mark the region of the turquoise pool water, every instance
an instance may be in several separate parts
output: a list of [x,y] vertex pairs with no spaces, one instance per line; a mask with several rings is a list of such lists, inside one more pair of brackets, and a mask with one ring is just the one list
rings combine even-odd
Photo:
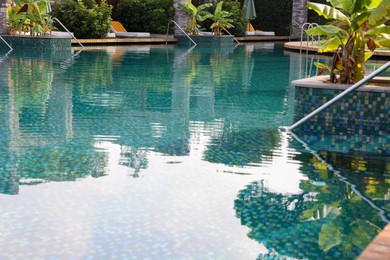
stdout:
[[[377,128],[363,132],[339,131],[334,135],[308,123],[293,134],[282,131],[282,127],[291,125],[299,116],[296,108],[307,104],[296,97],[303,97],[289,83],[301,75],[301,62],[295,53],[285,52],[280,44],[260,43],[219,49],[197,47],[192,49],[169,46],[143,46],[87,48],[75,57],[61,52],[40,54],[13,51],[0,61],[0,259],[311,259],[355,259],[361,251],[386,224],[390,217],[390,177],[388,113],[381,112]],[[390,98],[386,95],[371,98],[388,109]]]

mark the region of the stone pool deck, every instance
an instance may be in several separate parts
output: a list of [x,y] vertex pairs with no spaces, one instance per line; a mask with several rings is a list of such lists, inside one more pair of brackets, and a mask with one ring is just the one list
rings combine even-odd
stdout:
[[[168,36],[160,34],[153,34],[149,37],[142,37],[120,38],[115,38],[93,39],[77,39],[84,45],[121,45],[142,44],[173,44],[177,43],[177,39],[172,36],[174,35],[168,35]],[[249,42],[270,41],[288,41],[296,39],[290,36],[247,36],[245,37],[235,37],[240,42]],[[72,45],[77,45],[77,41],[72,39]]]
[[358,260],[389,260],[390,258],[390,224],[388,224],[379,235],[378,234],[375,238],[359,257]]
[[[318,46],[315,44],[317,43],[307,42],[294,41],[290,41],[283,44],[286,49],[296,50],[298,51],[302,49],[302,50],[312,52],[317,52],[318,50]],[[390,59],[390,50],[378,50],[378,49],[374,51],[374,56],[385,57],[389,57]]]

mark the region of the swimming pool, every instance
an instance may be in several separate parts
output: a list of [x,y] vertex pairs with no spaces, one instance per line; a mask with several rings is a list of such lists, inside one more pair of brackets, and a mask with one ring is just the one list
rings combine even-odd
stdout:
[[[354,259],[390,219],[390,164],[387,152],[389,136],[387,128],[380,133],[363,133],[369,140],[363,140],[354,132],[347,131],[339,137],[307,124],[296,131],[296,136],[282,131],[282,127],[290,125],[296,120],[306,101],[304,93],[298,93],[289,83],[301,73],[293,55],[285,52],[280,44],[258,43],[218,49],[196,47],[192,49],[169,46],[138,46],[85,49],[75,57],[62,52],[39,54],[13,51],[0,62],[0,235],[0,259],[274,259],[280,256],[295,259]],[[388,94],[379,101],[389,107]],[[380,123],[387,126],[388,113]]]

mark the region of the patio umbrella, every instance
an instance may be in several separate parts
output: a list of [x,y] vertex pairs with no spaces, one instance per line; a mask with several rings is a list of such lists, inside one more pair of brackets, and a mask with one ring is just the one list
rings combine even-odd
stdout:
[[47,1],[46,9],[46,13],[49,14],[52,12],[52,9],[50,1]]
[[254,2],[254,0],[245,0],[243,6],[246,7],[245,16],[248,19],[252,20],[256,18],[256,12]]

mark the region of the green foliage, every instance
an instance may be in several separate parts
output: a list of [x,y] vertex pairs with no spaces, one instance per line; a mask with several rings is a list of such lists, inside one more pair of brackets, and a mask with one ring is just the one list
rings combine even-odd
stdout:
[[[236,36],[240,36],[242,37],[246,35],[246,28],[248,21],[244,16],[241,7],[240,2],[236,0],[224,0],[223,3],[223,10],[224,10],[230,14],[229,18],[231,21],[230,23],[234,26],[229,29],[230,33]],[[205,28],[209,28],[212,24],[212,20],[207,20],[200,24]],[[215,11],[216,6],[212,6],[207,10],[211,13],[214,13]]]
[[104,38],[110,29],[111,14],[112,6],[107,4],[108,3],[104,0],[98,5],[92,0],[63,0],[55,5],[53,9],[53,15],[61,21],[69,30],[73,32],[76,38]]
[[[128,31],[146,31],[152,33],[160,33],[165,34],[167,29],[168,23],[174,19],[175,10],[173,4],[173,0],[123,0],[117,5],[117,9],[115,14],[114,19],[120,21],[123,25]],[[171,32],[173,32],[173,28],[171,28]]]
[[190,15],[190,19],[186,28],[185,29],[187,32],[193,35],[198,35],[201,29],[201,26],[197,23],[203,21],[210,17],[211,15],[208,11],[204,10],[211,6],[213,5],[209,3],[207,3],[203,4],[196,7],[192,4],[190,0],[186,0],[186,5],[179,3],[179,8],[189,15]]
[[[364,65],[365,61],[372,56],[374,50],[378,47],[390,47],[389,37],[390,27],[384,24],[389,20],[390,10],[390,0],[355,1],[329,0],[331,6],[318,3],[308,2],[308,8],[316,12],[327,20],[336,21],[329,25],[323,25],[309,29],[305,32],[309,35],[314,36],[326,36],[327,40],[320,45],[319,52],[334,52],[331,68],[320,64],[322,69],[326,67],[330,74],[330,82],[336,83],[351,84],[363,79],[365,70]],[[370,53],[365,51],[370,49]]]
[[9,6],[7,12],[8,18],[6,19],[6,23],[9,31],[11,35],[18,33],[28,33],[31,35],[43,35],[49,32],[53,29],[52,25],[53,21],[47,13],[46,15],[46,8],[49,0],[15,0],[13,5]]
[[216,7],[213,14],[211,14],[209,18],[213,21],[212,25],[209,27],[214,30],[214,34],[217,35],[221,35],[223,30],[223,29],[227,29],[233,27],[234,27],[231,23],[234,21],[230,18],[229,18],[232,14],[229,12],[222,10],[223,2],[224,1],[220,1],[216,6]]

